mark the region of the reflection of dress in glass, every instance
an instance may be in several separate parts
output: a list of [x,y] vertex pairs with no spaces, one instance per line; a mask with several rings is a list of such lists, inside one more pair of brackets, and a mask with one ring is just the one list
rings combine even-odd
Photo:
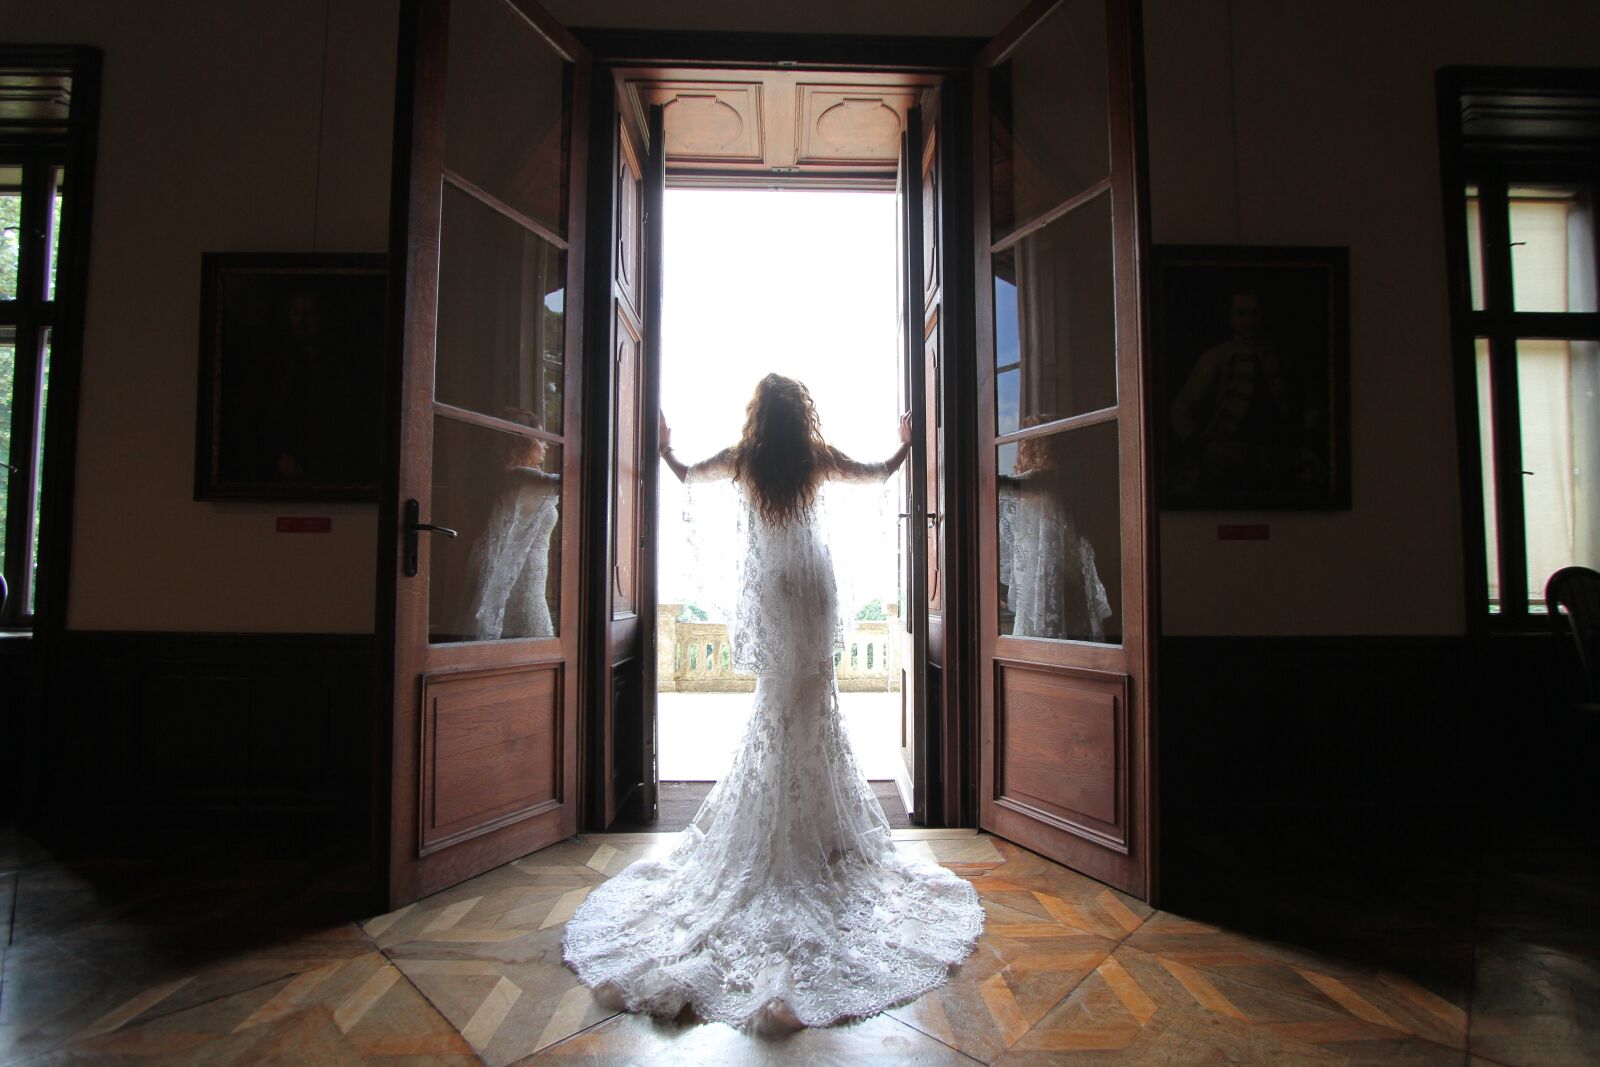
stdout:
[[1104,641],[1104,622],[1112,613],[1090,542],[1078,531],[1059,473],[1048,468],[998,478],[999,582],[1007,586],[1006,605],[1014,615],[1012,636]]
[[505,471],[505,485],[496,498],[482,534],[472,548],[465,639],[490,640],[506,637],[550,637],[555,633],[546,593],[551,536],[559,518],[560,476],[529,466],[514,466]]
[[[619,998],[631,1010],[671,1017],[690,1004],[703,1019],[736,1025],[760,1023],[769,1016],[813,1026],[870,1014],[939,986],[974,947],[984,914],[971,885],[946,869],[898,853],[880,805],[858,767],[841,717],[833,661],[839,604],[832,561],[816,504],[784,524],[769,523],[740,490],[742,561],[732,640],[736,667],[757,676],[752,713],[737,757],[667,857],[637,862],[592,891],[566,926],[565,958],[585,982]],[[834,474],[854,480],[883,480],[893,467],[845,461]],[[689,481],[731,476],[726,452],[688,470]]]

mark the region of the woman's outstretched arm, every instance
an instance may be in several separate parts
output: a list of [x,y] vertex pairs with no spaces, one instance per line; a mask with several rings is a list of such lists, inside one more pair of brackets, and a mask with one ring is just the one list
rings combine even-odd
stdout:
[[912,430],[911,414],[907,412],[899,418],[899,446],[889,458],[879,463],[864,463],[853,459],[834,448],[833,454],[836,476],[847,481],[869,482],[885,480],[903,463],[910,449]]
[[720,477],[730,477],[732,473],[732,448],[723,450],[707,459],[691,465],[685,463],[675,455],[671,443],[671,429],[662,413],[659,417],[659,446],[660,456],[681,482],[692,480],[707,480]]

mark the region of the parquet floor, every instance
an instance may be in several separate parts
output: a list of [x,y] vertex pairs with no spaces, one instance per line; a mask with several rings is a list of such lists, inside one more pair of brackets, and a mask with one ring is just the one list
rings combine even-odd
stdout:
[[1358,1063],[1543,1065],[1600,1061],[1599,871],[1591,853],[1556,847],[1487,863],[1469,887],[1395,891],[1395,908],[1339,910],[1337,895],[1304,893],[1344,951],[1316,950],[1157,910],[999,839],[967,831],[896,831],[899,847],[931,857],[973,881],[987,910],[987,929],[975,953],[943,988],[866,1021],[778,1037],[758,1037],[720,1026],[620,1015],[599,1004],[561,964],[562,925],[593,886],[666,842],[661,834],[592,835],[565,841],[396,912],[354,923],[341,920],[360,884],[358,869],[321,873],[252,849],[250,841],[165,851],[140,840],[70,861],[15,833],[0,840],[0,918],[10,917],[0,952],[0,1062],[35,1064],[587,1064]]

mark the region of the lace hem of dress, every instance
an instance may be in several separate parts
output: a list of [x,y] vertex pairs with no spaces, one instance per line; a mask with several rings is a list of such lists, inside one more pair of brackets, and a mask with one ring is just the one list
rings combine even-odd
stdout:
[[[903,860],[907,877],[897,885],[882,885],[878,902],[847,905],[837,927],[829,931],[830,902],[785,891],[767,898],[777,909],[755,905],[713,930],[689,921],[649,889],[674,882],[671,864],[638,863],[595,890],[569,922],[564,960],[597,995],[627,1010],[671,1019],[690,1009],[699,1019],[757,1031],[779,1021],[814,1028],[869,1016],[910,1001],[946,983],[952,970],[970,955],[982,933],[983,913],[972,886],[949,871]],[[640,953],[640,942],[669,925],[674,945]],[[810,945],[815,952],[792,951]]]
[[564,958],[586,984],[607,992],[629,1009],[672,1018],[689,1006],[703,1019],[758,1029],[765,1018],[787,1016],[803,1026],[818,1026],[872,1014],[938,987],[973,949],[985,917],[972,885],[945,868],[897,852],[882,809],[856,764],[840,715],[831,664],[816,671],[758,677],[751,718],[733,767],[715,786],[691,825],[664,860],[636,862],[590,892],[565,927]]

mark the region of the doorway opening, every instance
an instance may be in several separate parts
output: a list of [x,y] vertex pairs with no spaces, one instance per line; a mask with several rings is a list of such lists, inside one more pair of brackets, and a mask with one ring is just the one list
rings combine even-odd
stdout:
[[[803,381],[813,395],[827,440],[851,456],[870,461],[888,455],[896,445],[896,420],[903,409],[896,264],[899,256],[895,197],[890,191],[673,188],[664,204],[661,402],[678,455],[691,463],[738,441],[747,402],[759,378],[772,371]],[[732,761],[751,711],[755,679],[734,665],[728,625],[734,584],[732,494],[660,479],[657,611],[657,768],[660,784],[657,830],[682,830]],[[842,711],[858,762],[895,826],[910,826],[911,780],[903,756],[906,720],[901,681],[906,588],[899,517],[903,472],[878,487],[832,487],[826,494],[829,527],[850,532],[833,543],[844,635],[834,655]]]

